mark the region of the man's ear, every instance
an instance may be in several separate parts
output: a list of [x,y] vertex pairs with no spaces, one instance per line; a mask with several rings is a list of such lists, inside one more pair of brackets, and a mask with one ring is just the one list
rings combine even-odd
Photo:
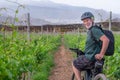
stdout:
[[94,17],[92,17],[91,18],[94,22]]

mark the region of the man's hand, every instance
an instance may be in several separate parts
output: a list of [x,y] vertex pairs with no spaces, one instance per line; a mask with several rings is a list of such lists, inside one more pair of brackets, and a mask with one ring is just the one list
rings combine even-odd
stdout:
[[100,54],[96,54],[95,57],[97,60],[101,60],[104,56],[105,55]]

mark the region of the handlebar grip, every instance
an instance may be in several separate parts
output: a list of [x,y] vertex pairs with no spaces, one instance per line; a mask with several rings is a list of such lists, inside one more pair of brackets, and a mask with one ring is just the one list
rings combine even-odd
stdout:
[[71,50],[80,50],[77,48],[68,48]]

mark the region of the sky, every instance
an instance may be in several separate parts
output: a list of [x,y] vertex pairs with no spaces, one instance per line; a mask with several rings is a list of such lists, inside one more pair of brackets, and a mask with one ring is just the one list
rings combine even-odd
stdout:
[[120,0],[50,0],[58,3],[62,3],[76,6],[82,6],[96,9],[103,9],[107,11],[113,11],[115,13],[119,13],[120,15]]
[[[57,3],[59,3],[66,4],[75,6],[79,6],[92,8],[97,9],[102,9],[108,11],[112,11],[114,13],[120,14],[120,0],[50,0]],[[28,4],[32,2],[33,1],[48,1],[46,0],[9,0],[12,1],[17,1],[23,3],[27,3]],[[0,0],[1,3],[2,0]]]

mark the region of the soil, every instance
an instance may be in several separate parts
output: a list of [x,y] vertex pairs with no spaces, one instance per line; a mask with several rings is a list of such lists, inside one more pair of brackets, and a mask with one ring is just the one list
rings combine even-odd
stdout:
[[49,76],[49,80],[71,80],[71,77],[73,73],[72,68],[73,55],[68,49],[67,50],[63,44],[62,44],[57,52],[55,53],[54,57],[55,67],[54,65],[52,72],[51,70],[51,75]]

